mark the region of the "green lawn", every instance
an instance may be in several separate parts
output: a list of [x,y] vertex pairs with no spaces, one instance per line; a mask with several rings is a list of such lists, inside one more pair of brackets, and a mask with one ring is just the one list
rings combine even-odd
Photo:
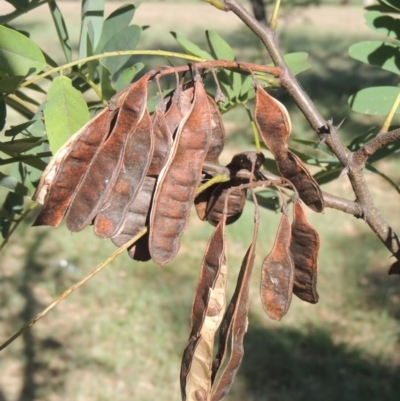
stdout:
[[[271,249],[280,215],[262,209],[257,256],[252,283],[249,330],[245,340],[245,358],[227,401],[396,401],[400,399],[400,314],[399,277],[387,275],[391,256],[363,221],[334,210],[326,210],[323,215],[307,212],[310,220],[321,235],[320,270],[318,285],[320,300],[317,305],[306,304],[294,297],[290,311],[280,323],[270,321],[263,312],[258,292],[261,262]],[[191,301],[203,253],[212,229],[193,214],[176,260],[162,268],[151,263],[136,263],[124,254],[61,304],[3,352],[0,359],[0,400],[39,401],[67,400],[126,401],[178,400],[180,359],[189,334]],[[70,234],[64,225],[56,228],[30,226],[34,218],[33,214],[17,231],[0,255],[0,339],[6,339],[67,288],[87,274],[116,249],[111,242],[98,239],[89,228],[78,234]],[[284,51],[309,51],[312,69],[300,75],[299,80],[326,118],[332,117],[336,123],[347,117],[341,132],[346,143],[381,120],[351,113],[347,106],[347,98],[353,92],[368,85],[394,84],[396,78],[351,60],[347,55],[348,46],[366,36],[345,35],[345,26],[334,32],[314,24],[290,26],[287,22],[280,38]],[[229,294],[233,291],[241,261],[251,240],[253,204],[249,201],[239,222],[228,228],[229,277]],[[243,111],[235,108],[224,116],[229,134],[223,160],[227,162],[236,151],[253,149],[251,131]],[[366,174],[374,199],[395,230],[399,231],[398,194],[375,175]],[[260,61],[264,57],[248,30],[221,26],[221,33],[235,48],[240,59]],[[24,20],[24,27],[56,60],[61,60],[52,26]],[[293,137],[317,139],[285,94],[278,95],[287,106],[293,121]],[[178,49],[171,38],[160,35],[161,27],[145,31],[142,47]],[[398,157],[394,156],[376,166],[400,184],[400,175]],[[352,199],[351,186],[344,177],[321,189]],[[205,44],[205,36],[192,29],[184,29],[181,33],[200,44]],[[78,38],[79,20],[73,23],[71,37]],[[207,14],[201,24],[207,29]]]

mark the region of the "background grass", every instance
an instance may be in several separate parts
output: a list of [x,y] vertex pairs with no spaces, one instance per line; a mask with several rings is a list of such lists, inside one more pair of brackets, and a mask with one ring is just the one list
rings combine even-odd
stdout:
[[[279,323],[270,321],[263,313],[258,293],[260,271],[258,267],[271,248],[280,215],[262,209],[258,250],[251,290],[251,308],[249,330],[245,340],[245,358],[227,401],[294,401],[311,400],[394,401],[400,398],[400,375],[399,277],[388,276],[389,254],[363,221],[329,209],[322,215],[306,212],[321,236],[319,287],[320,301],[317,305],[308,305],[294,298],[289,314]],[[73,400],[178,400],[180,359],[189,333],[189,316],[194,288],[203,253],[212,228],[193,217],[181,244],[179,256],[163,269],[150,263],[137,263],[123,255],[58,307],[2,353],[0,360],[0,401]],[[116,249],[110,242],[97,239],[90,228],[78,234],[70,234],[64,225],[57,228],[29,227],[35,216],[31,216],[18,230],[0,256],[0,338],[5,339],[41,310],[70,285],[84,276]],[[346,103],[348,96],[359,88],[375,84],[398,84],[393,76],[351,60],[347,55],[347,46],[374,33],[362,29],[362,10],[354,8],[320,8],[319,18],[313,18],[314,9],[292,11],[281,23],[280,41],[284,51],[309,51],[313,68],[299,76],[299,80],[324,116],[337,122],[346,117],[341,133],[346,142],[382,121],[350,112]],[[144,34],[141,48],[179,49],[166,33],[173,28],[202,46],[206,37],[199,33],[208,28],[215,29],[233,45],[240,59],[261,61],[265,57],[252,34],[228,15],[224,21],[213,19],[218,11],[193,3],[179,5],[181,21],[168,20],[169,6],[153,2],[150,6],[145,3],[136,15],[137,23],[153,25]],[[228,228],[229,292],[233,291],[237,273],[251,237],[253,207],[249,201],[241,220]],[[15,25],[31,32],[34,39],[58,61],[62,61],[50,17],[44,10],[39,13],[25,16]],[[249,125],[239,108],[224,115],[229,137],[222,160],[227,162],[235,151],[252,149]],[[398,194],[374,175],[368,174],[367,179],[376,202],[395,230],[399,232]],[[290,111],[294,128],[293,137],[316,138],[285,94],[276,93]],[[61,3],[76,51],[79,30],[79,3]],[[352,199],[350,185],[345,177],[322,188],[327,191]],[[399,184],[398,157],[393,156],[377,165]],[[326,15],[336,18],[338,27],[334,30],[324,19]],[[345,22],[349,14],[360,25],[356,27]]]

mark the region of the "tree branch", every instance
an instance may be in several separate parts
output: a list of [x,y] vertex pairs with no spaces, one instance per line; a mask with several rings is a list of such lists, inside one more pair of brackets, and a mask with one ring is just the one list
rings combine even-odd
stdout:
[[356,200],[358,207],[362,212],[362,216],[370,227],[392,253],[396,258],[400,260],[400,251],[399,240],[396,234],[390,227],[374,204],[364,177],[361,170],[354,168],[348,164],[348,160],[350,153],[349,149],[344,145],[331,121],[325,121],[311,100],[301,87],[294,76],[289,69],[281,53],[278,45],[276,41],[274,32],[268,28],[263,26],[236,0],[224,0],[225,11],[231,11],[237,15],[259,38],[267,49],[274,64],[282,69],[281,82],[281,86],[284,87],[295,102],[316,133],[320,136],[320,139],[326,142],[341,163],[346,169],[354,192],[356,196]]

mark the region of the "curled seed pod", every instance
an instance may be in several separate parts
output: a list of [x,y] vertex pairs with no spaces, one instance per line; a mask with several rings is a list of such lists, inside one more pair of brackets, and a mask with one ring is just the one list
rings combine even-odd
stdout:
[[295,154],[288,150],[285,157],[276,160],[278,168],[284,178],[288,179],[293,184],[297,190],[301,199],[309,208],[316,212],[322,212],[324,209],[324,202],[321,189],[303,163]]
[[256,104],[254,113],[255,121],[262,139],[276,159],[277,166],[283,177],[291,181],[296,188],[300,197],[308,207],[317,212],[322,212],[324,208],[324,203],[322,193],[317,183],[311,175],[298,157],[288,150],[287,142],[290,134],[291,126],[289,115],[285,107],[279,102],[268,94],[258,85],[256,87]]
[[119,111],[115,125],[110,135],[105,143],[100,147],[89,165],[85,174],[77,188],[68,210],[66,219],[69,230],[75,232],[79,231],[86,227],[93,219],[102,207],[110,192],[118,176],[123,164],[123,157],[127,140],[134,132],[138,124],[144,115],[147,97],[147,83],[151,76],[150,74],[146,74],[139,80],[132,85],[126,95]]
[[225,237],[225,221],[221,220],[211,237],[208,243],[201,266],[199,279],[196,286],[191,315],[191,331],[188,343],[183,355],[181,370],[181,391],[183,400],[193,400],[192,395],[201,393],[208,399],[211,389],[211,373],[214,339],[215,334],[222,319],[225,306],[225,297],[227,274]]
[[316,230],[307,220],[299,200],[293,201],[293,210],[294,218],[291,231],[290,253],[294,263],[295,268],[293,293],[301,299],[307,302],[314,304],[318,302],[319,296],[316,289],[318,268],[318,254],[320,243],[319,236]]
[[[256,242],[259,224],[257,218],[255,223],[252,241],[250,246],[243,260],[236,288],[221,324],[219,339],[219,348],[212,367],[212,376],[213,388],[211,397],[211,401],[218,401],[224,398],[229,391],[232,385],[243,358],[244,352],[243,342],[245,334],[247,331],[249,303],[249,290],[251,277],[255,256]],[[231,346],[230,357],[226,365],[217,382],[216,379],[220,369],[224,364],[228,348],[228,342]]]
[[174,258],[179,248],[180,239],[187,226],[190,216],[190,209],[196,194],[196,190],[201,178],[201,171],[203,162],[208,150],[211,136],[211,127],[210,116],[206,93],[201,82],[198,78],[195,82],[194,98],[192,108],[182,121],[177,131],[174,146],[167,162],[160,174],[159,180],[157,185],[151,214],[149,242],[150,253],[154,262],[163,265]]
[[[111,239],[114,244],[120,247],[126,243],[132,238],[139,233],[142,228],[146,226],[150,212],[150,208],[156,182],[156,178],[147,176],[145,179],[141,190],[135,199],[130,205],[128,209],[128,212],[123,223],[123,227],[121,233]],[[145,234],[138,242],[128,249],[129,256],[136,260],[146,261],[146,256],[142,256],[148,254],[147,248],[148,248],[146,236]]]
[[43,173],[40,182],[32,199],[39,203],[45,204],[33,225],[36,226],[43,225],[58,226],[62,220],[65,214],[79,182],[82,178],[86,170],[88,165],[94,156],[97,150],[104,142],[109,134],[116,111],[107,107],[103,111],[90,121],[75,134],[68,141],[55,155],[52,160]]
[[228,191],[232,188],[248,182],[248,180],[240,178],[236,178],[236,174],[241,170],[245,169],[251,171],[254,162],[254,169],[256,174],[259,169],[263,164],[265,158],[263,154],[249,151],[238,154],[233,157],[231,162],[226,167],[230,170],[231,181],[213,186],[206,190],[203,196],[199,195],[195,201],[196,210],[198,215],[201,220],[206,220],[215,227],[221,219],[224,211],[225,200],[228,193],[229,192],[229,196],[226,224],[231,224],[238,220],[242,213],[245,205],[247,191],[244,189],[239,189],[234,191]]
[[151,161],[154,147],[153,132],[150,115],[146,110],[141,120],[136,127],[135,131],[127,139],[123,156],[123,165],[109,195],[105,200],[102,208],[96,216],[94,224],[94,231],[97,236],[101,238],[110,238],[116,235],[121,228],[129,206],[135,198],[141,188]]
[[282,216],[272,251],[263,262],[262,267],[260,292],[263,309],[271,319],[280,320],[287,312],[290,306],[292,297],[294,277],[294,266],[293,261],[290,255],[291,227],[289,217],[284,213]]

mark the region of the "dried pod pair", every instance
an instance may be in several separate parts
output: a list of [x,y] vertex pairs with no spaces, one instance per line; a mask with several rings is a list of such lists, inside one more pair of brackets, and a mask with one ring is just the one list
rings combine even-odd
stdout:
[[283,177],[291,181],[296,188],[300,197],[308,207],[317,212],[322,212],[324,208],[324,203],[322,193],[318,185],[301,160],[292,152],[288,148],[287,142],[290,134],[291,126],[290,118],[286,109],[282,104],[267,93],[258,85],[256,85],[256,103],[254,113],[255,121],[262,139],[276,159],[277,166]]
[[[142,145],[141,153],[146,149],[146,154],[137,154],[139,163],[128,166],[142,171],[138,174],[144,178],[148,166],[147,153],[152,151],[152,139],[148,132],[143,133],[148,127],[148,114],[146,110],[147,84],[152,75],[147,73],[138,81],[118,95],[103,112],[87,124],[66,143],[55,156],[43,174],[33,199],[44,203],[44,207],[36,220],[34,225],[50,225],[57,226],[66,214],[67,226],[72,231],[79,231],[92,222],[94,218],[102,209],[112,191],[121,171],[125,168],[124,156],[127,144],[134,140],[134,135],[136,131],[141,133],[139,140]],[[122,202],[117,201],[117,207],[121,208]],[[145,115],[144,124],[140,124]],[[122,221],[118,221],[115,225],[120,225]],[[129,190],[128,197],[132,197]],[[141,129],[137,131],[139,125]]]
[[292,225],[286,211],[283,213],[272,250],[262,264],[261,282],[260,291],[263,308],[271,319],[280,320],[287,312],[290,306],[293,293],[303,300],[310,303],[317,303],[319,297],[316,288],[318,265],[319,235],[307,220],[299,200],[293,200],[293,221]]

